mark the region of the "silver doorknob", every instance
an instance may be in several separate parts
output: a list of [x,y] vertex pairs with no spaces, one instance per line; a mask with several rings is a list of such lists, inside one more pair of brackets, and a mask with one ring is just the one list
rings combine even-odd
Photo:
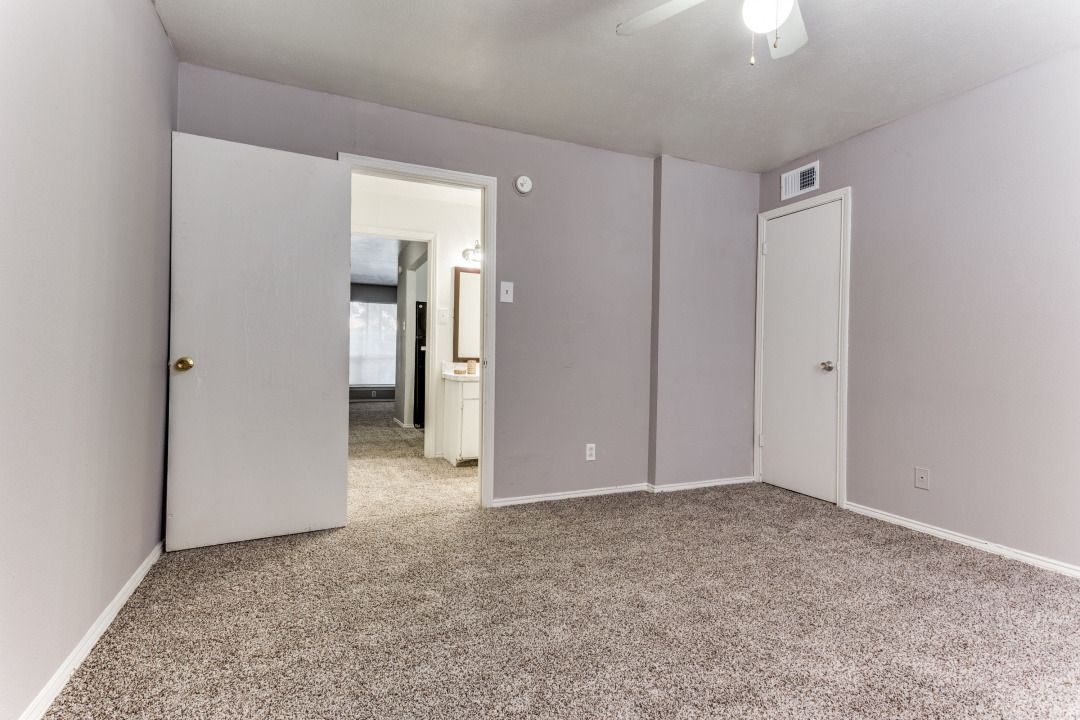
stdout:
[[833,361],[824,361],[819,364],[820,369],[826,372],[830,372],[834,370],[835,367]]

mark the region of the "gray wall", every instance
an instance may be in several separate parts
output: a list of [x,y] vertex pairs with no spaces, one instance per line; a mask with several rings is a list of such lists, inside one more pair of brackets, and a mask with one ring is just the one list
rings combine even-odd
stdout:
[[0,332],[5,370],[0,375],[0,648],[0,718],[17,718],[161,538],[169,272],[170,192],[170,131],[174,121],[177,64],[149,0],[7,0],[0,4],[0,153],[5,165],[0,177]]
[[[181,131],[327,157],[343,151],[495,176],[499,179],[498,228],[498,279],[515,281],[515,304],[498,304],[495,439],[496,498],[645,482],[647,475],[649,400],[640,390],[649,384],[652,160],[419,114],[182,64],[179,85],[179,124]],[[511,182],[521,172],[532,176],[536,187],[529,197],[516,196]],[[598,462],[584,463],[584,443],[598,443]]]
[[359,283],[351,283],[350,290],[350,297],[352,302],[367,302],[389,304],[396,304],[398,301],[398,288],[395,286],[388,286]]
[[419,302],[427,302],[428,276],[429,263],[425,260],[420,266],[416,268],[416,296],[415,300]]
[[[849,499],[854,502],[1063,561],[1080,565],[1080,340],[1080,187],[1080,52],[1071,52],[810,156],[821,159],[824,189],[853,186],[850,366]],[[779,206],[779,174],[773,171],[761,177],[761,209]],[[913,489],[913,465],[931,468],[931,491]]]
[[650,463],[653,483],[664,484],[749,476],[753,474],[753,433],[756,254],[756,217],[759,200],[759,176],[664,156],[656,162],[658,192],[654,206],[654,287],[653,443]]

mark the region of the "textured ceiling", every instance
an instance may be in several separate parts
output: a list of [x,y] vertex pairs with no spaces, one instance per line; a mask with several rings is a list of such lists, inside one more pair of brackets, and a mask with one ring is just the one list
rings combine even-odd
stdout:
[[811,41],[793,57],[773,61],[759,42],[758,66],[748,67],[749,36],[740,21],[741,0],[712,0],[630,39],[614,35],[615,24],[659,4],[660,0],[302,0],[272,2],[204,0],[155,0],[159,14],[182,60],[265,79],[418,111],[646,156],[663,153],[737,169],[764,171],[1080,44],[1080,0],[799,0]]

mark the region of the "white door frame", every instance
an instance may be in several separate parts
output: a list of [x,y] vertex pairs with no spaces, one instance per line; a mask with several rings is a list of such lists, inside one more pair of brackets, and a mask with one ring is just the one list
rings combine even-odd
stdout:
[[[484,328],[481,388],[482,421],[481,430],[481,452],[479,460],[480,481],[480,499],[482,507],[491,507],[493,503],[494,437],[495,340],[497,295],[496,288],[496,229],[497,179],[493,177],[346,153],[338,153],[339,160],[349,164],[352,170],[371,175],[436,184],[474,188],[482,190],[482,220],[481,246],[482,252]],[[439,375],[434,375],[435,382],[429,382],[428,393],[438,387],[437,382]],[[434,283],[435,273],[429,271],[429,292]],[[437,363],[432,363],[433,368],[428,375],[430,381]],[[434,294],[429,294],[429,303],[435,300]]]
[[762,481],[762,448],[760,440],[762,433],[764,310],[765,291],[764,282],[764,264],[762,260],[766,239],[767,221],[840,200],[842,204],[841,270],[840,274],[839,333],[836,368],[838,377],[837,404],[837,449],[836,504],[841,509],[846,508],[848,355],[851,218],[852,190],[850,186],[760,213],[758,217],[758,242],[755,365],[754,472],[755,481]]

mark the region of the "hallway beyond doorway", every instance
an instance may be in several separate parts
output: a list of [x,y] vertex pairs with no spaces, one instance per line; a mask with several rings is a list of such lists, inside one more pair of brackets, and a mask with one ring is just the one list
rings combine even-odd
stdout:
[[393,402],[367,402],[350,404],[349,463],[349,495],[348,510],[349,524],[369,522],[373,517],[391,517],[456,509],[475,511],[479,492],[478,468],[475,463],[454,467],[441,458],[424,458],[424,431],[403,427],[393,421]]

